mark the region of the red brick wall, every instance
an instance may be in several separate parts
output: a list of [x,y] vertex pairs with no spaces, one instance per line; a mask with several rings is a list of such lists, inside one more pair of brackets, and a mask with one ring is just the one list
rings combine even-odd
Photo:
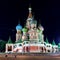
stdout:
[[38,50],[38,46],[30,46],[30,51],[37,51]]

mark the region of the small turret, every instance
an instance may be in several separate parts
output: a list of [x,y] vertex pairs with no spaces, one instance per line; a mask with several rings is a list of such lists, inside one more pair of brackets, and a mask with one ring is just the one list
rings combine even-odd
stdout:
[[56,45],[55,41],[53,39],[52,45]]
[[11,44],[12,43],[11,38],[9,35],[9,39],[7,43],[7,44]]
[[47,38],[46,37],[46,41],[45,42],[49,44],[49,42]]

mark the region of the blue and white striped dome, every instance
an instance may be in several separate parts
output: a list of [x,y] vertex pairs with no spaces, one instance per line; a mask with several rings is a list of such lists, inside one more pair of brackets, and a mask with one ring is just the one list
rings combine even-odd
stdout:
[[16,30],[22,30],[22,27],[19,23],[16,27]]

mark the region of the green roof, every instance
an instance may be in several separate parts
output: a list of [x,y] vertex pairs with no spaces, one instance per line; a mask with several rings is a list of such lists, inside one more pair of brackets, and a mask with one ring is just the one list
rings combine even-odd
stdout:
[[32,20],[31,23],[32,24],[37,24],[37,21],[36,20]]
[[48,43],[50,42],[48,40],[47,37],[45,42]]
[[53,39],[52,45],[56,45],[55,41]]
[[58,43],[58,47],[60,48],[60,43]]
[[11,44],[12,42],[11,37],[9,37],[9,39],[7,43],[7,44]]

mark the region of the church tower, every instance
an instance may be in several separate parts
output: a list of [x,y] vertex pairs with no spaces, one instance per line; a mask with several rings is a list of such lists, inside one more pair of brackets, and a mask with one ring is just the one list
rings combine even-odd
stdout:
[[16,27],[16,32],[17,30],[16,35],[16,42],[22,38],[21,29],[22,31],[22,27],[19,23]]
[[26,22],[26,26],[29,30],[30,28],[30,24],[33,19],[32,14],[32,8],[31,7],[27,8],[29,9],[29,12],[28,17]]

